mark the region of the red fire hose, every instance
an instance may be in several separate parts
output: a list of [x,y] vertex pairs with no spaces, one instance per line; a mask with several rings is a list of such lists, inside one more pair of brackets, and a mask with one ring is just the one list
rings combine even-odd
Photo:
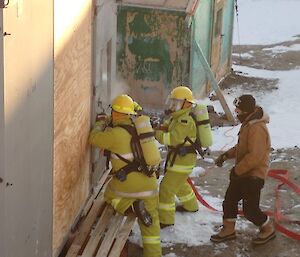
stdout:
[[[300,187],[292,182],[288,178],[288,170],[268,170],[268,176],[280,181],[275,190],[275,208],[274,212],[270,211],[264,212],[269,216],[274,216],[275,227],[277,230],[289,237],[300,241],[300,234],[290,230],[281,225],[280,222],[281,221],[300,224],[300,221],[291,221],[281,213],[280,208],[281,207],[279,191],[281,186],[285,185],[292,189],[296,194],[300,195]],[[216,209],[204,200],[195,187],[190,177],[187,180],[191,186],[199,202],[204,206],[210,210],[220,213],[222,213],[222,211]],[[239,214],[243,216],[243,213],[240,209]]]

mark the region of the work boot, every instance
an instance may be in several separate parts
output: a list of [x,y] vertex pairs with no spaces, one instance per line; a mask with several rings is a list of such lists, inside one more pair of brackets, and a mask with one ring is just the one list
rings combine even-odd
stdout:
[[273,223],[269,217],[268,217],[265,223],[259,228],[260,230],[256,238],[252,240],[252,243],[256,245],[261,245],[266,243],[272,239],[274,239],[276,236],[274,227]]
[[217,243],[226,241],[231,240],[236,238],[235,229],[235,219],[224,219],[223,222],[223,226],[221,230],[216,234],[212,235],[210,239],[211,241]]
[[143,200],[138,200],[133,203],[133,209],[135,213],[138,218],[144,225],[148,227],[152,225],[152,218],[148,211],[145,209],[144,202]]
[[177,205],[179,206],[176,206],[176,211],[179,212],[196,212],[199,210],[190,211],[186,209],[181,205]]

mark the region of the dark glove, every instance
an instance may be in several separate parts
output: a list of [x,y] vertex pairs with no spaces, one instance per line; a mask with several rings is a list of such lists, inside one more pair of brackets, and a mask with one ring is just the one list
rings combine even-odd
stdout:
[[104,113],[99,113],[101,114],[97,114],[96,117],[96,122],[101,121],[107,121],[109,119],[107,115]]
[[158,117],[152,117],[150,118],[150,122],[151,124],[153,129],[158,129],[160,125],[160,118]]
[[225,160],[227,160],[227,158],[226,154],[222,154],[215,160],[215,164],[219,167],[222,167]]
[[239,179],[239,177],[235,172],[235,167],[233,167],[230,171],[230,180],[235,180]]

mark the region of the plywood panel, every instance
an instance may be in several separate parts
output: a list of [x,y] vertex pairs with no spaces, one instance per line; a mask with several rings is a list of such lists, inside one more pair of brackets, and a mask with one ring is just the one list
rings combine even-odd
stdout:
[[55,18],[55,37],[54,102],[54,213],[53,236],[53,250],[55,256],[68,233],[70,228],[88,196],[89,192],[89,164],[90,158],[89,147],[87,141],[90,128],[91,98],[91,52],[92,46],[91,42],[92,6],[92,0],[56,0],[54,14]]

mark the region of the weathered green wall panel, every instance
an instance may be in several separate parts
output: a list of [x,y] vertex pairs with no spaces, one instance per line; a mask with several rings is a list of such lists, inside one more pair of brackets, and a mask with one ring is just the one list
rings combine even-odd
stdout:
[[189,78],[188,74],[189,70],[189,44],[190,32],[186,30],[185,21],[185,13],[181,12],[167,11],[169,12],[148,9],[129,7],[119,7],[118,14],[118,47],[117,58],[119,75],[128,82],[131,90],[129,93],[137,100],[148,105],[161,106],[163,99],[162,95],[170,89],[178,84],[186,82]]
[[201,89],[206,83],[206,78],[205,71],[198,57],[196,50],[197,48],[195,44],[197,42],[201,46],[203,53],[209,62],[210,61],[211,43],[211,39],[213,16],[213,1],[207,0],[202,0],[193,18],[193,24],[192,22],[193,29],[192,48],[191,57],[192,55],[191,74],[191,84],[192,88],[196,94],[200,93]]
[[224,13],[223,18],[223,23],[222,32],[224,36],[223,36],[222,40],[221,55],[220,66],[222,67],[225,65],[227,65],[229,71],[230,67],[232,50],[232,39],[233,31],[234,11],[234,0],[226,0],[225,3]]
[[[130,89],[129,93],[138,101],[143,105],[154,108],[162,106],[165,98],[172,88],[180,84],[184,84],[192,88],[196,96],[202,96],[205,91],[207,83],[207,76],[199,57],[197,50],[196,44],[200,45],[203,53],[207,60],[213,67],[213,71],[218,80],[227,73],[230,67],[232,35],[234,8],[234,0],[201,0],[195,12],[191,18],[192,23],[189,26],[189,18],[185,12],[185,9],[178,11],[164,9],[137,7],[127,5],[120,5],[118,9],[118,39],[117,52],[118,74],[120,78],[127,83]],[[219,18],[217,23],[215,15],[223,7],[223,18]],[[218,30],[217,34],[213,32],[220,20],[222,21],[221,26],[217,26]]]

